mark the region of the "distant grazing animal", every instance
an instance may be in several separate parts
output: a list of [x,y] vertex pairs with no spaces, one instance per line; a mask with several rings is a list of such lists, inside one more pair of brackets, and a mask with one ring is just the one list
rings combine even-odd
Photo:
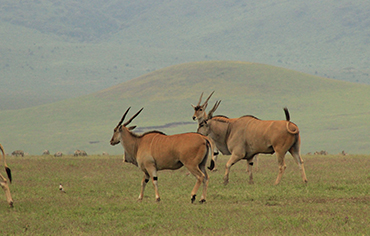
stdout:
[[315,155],[328,155],[328,152],[324,150],[319,151],[321,152],[317,151],[313,154]]
[[54,157],[62,157],[63,156],[62,152],[56,152],[54,155]]
[[[228,119],[218,116],[213,117],[213,112],[208,114],[208,118],[201,123],[198,128],[198,132],[210,137],[215,143],[218,149],[224,154],[231,156],[227,163],[224,178],[224,184],[229,183],[229,174],[231,166],[242,159],[251,160],[256,154],[261,153],[271,154],[276,153],[279,167],[279,172],[276,180],[275,185],[279,184],[286,168],[285,159],[286,152],[289,151],[300,168],[303,181],[307,182],[303,161],[300,155],[300,140],[299,129],[294,123],[290,122],[290,116],[287,108],[284,109],[286,120],[266,120],[264,121],[252,116],[245,116],[235,119]],[[250,183],[253,183],[253,177],[250,172]]]
[[24,151],[20,150],[17,150],[13,151],[11,155],[14,156],[20,156],[24,157]]
[[44,150],[42,154],[43,155],[50,155],[50,151],[48,150]]
[[77,150],[74,152],[74,156],[87,156],[87,153],[85,151],[81,150]]
[[208,138],[198,133],[188,133],[173,135],[167,135],[158,131],[151,131],[140,135],[130,132],[137,126],[126,127],[143,109],[140,110],[126,122],[122,124],[130,108],[128,108],[122,118],[114,129],[113,135],[110,141],[111,146],[121,143],[124,149],[124,155],[125,161],[140,167],[144,174],[141,184],[141,191],[138,199],[142,201],[145,187],[150,177],[154,186],[156,201],[160,201],[158,189],[158,180],[157,171],[168,169],[175,170],[184,166],[197,178],[196,183],[191,193],[191,203],[195,201],[197,191],[203,182],[203,192],[200,201],[202,203],[206,201],[206,195],[209,178],[206,169],[206,164],[210,147],[210,143]]
[[323,150],[319,153],[322,155],[328,155],[328,152],[324,150]]
[[[201,95],[197,105],[196,106],[192,104],[192,106],[194,109],[194,113],[192,117],[193,120],[197,120],[198,121],[198,125],[209,118],[206,112],[206,107],[207,109],[209,98],[213,95],[214,91],[213,91],[202,105],[200,105],[202,99],[203,93]],[[258,168],[258,160],[257,158],[258,154],[255,155],[252,160],[248,161],[247,172],[252,173],[253,160],[256,162],[256,171]],[[219,154],[217,150],[213,153],[212,159],[214,164],[214,168],[212,168],[213,171],[217,170],[216,163],[217,158]],[[215,106],[214,104],[213,108],[208,112],[212,114],[217,109],[221,102],[221,99],[220,101],[216,101]],[[222,117],[226,120],[230,120],[230,118],[224,117]],[[216,146],[213,142],[212,138],[211,141],[215,149],[215,145]]]
[[[4,190],[7,201],[10,207],[13,207],[13,202],[10,191],[8,183],[6,178],[0,173],[0,184],[3,189]],[[5,152],[3,147],[0,143],[0,148],[2,153],[4,166],[9,180],[11,184],[12,179],[11,172],[10,168],[7,166],[6,161]]]

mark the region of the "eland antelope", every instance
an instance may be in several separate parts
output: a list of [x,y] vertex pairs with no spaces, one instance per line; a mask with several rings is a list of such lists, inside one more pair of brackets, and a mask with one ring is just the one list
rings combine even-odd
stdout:
[[[219,150],[224,154],[231,156],[226,165],[224,180],[224,184],[229,183],[229,174],[231,166],[242,159],[251,160],[256,154],[260,153],[271,154],[276,153],[279,167],[279,172],[276,180],[275,185],[279,184],[286,168],[285,159],[285,155],[288,150],[291,153],[300,169],[303,181],[307,182],[303,161],[300,155],[300,138],[298,126],[291,122],[289,113],[287,108],[284,109],[286,120],[261,120],[253,116],[245,116],[235,119],[228,119],[222,116],[217,116],[213,117],[214,110],[208,114],[208,118],[198,125],[198,132],[211,138]],[[253,176],[250,172],[250,183],[253,183]]]
[[[8,183],[6,178],[0,173],[0,184],[1,186],[5,192],[6,197],[7,201],[11,208],[12,206],[13,208],[13,202],[10,191]],[[11,183],[12,179],[11,172],[10,168],[8,167],[6,163],[6,159],[4,149],[2,145],[0,143],[0,147],[3,157],[3,161],[6,172],[10,183]]]
[[[194,113],[192,117],[193,120],[197,120],[198,121],[198,125],[202,123],[205,120],[207,120],[208,116],[206,112],[206,107],[207,109],[209,98],[213,95],[214,91],[208,96],[208,97],[202,105],[200,105],[202,100],[203,92],[202,92],[197,105],[196,106],[192,104],[191,105],[194,109]],[[253,162],[257,163],[256,164],[256,171],[258,168],[258,157],[257,159],[258,154],[257,154],[252,158],[254,159],[249,160],[248,163],[246,171],[250,173],[251,175],[252,170]],[[211,141],[215,150],[216,150],[213,154],[212,158],[214,166],[215,167],[211,166],[212,170],[215,171],[217,170],[216,163],[218,155],[219,154],[217,150],[217,145],[214,144],[212,138]],[[221,100],[217,101],[213,107],[209,112],[209,113],[213,114],[213,112],[217,109],[221,102]],[[227,117],[223,117],[223,119],[227,120],[231,119]]]
[[206,195],[209,178],[206,169],[206,164],[211,144],[208,138],[198,133],[188,133],[172,135],[167,135],[158,131],[152,131],[139,135],[131,132],[136,126],[126,127],[143,109],[139,110],[134,116],[130,118],[127,122],[123,123],[125,117],[130,109],[130,106],[126,111],[116,127],[114,128],[114,132],[110,142],[112,146],[121,143],[124,149],[124,155],[125,161],[133,164],[139,167],[144,172],[144,176],[141,182],[141,191],[138,200],[142,200],[147,182],[151,179],[154,186],[156,201],[160,201],[158,189],[158,180],[157,171],[168,169],[175,170],[184,166],[197,178],[196,183],[191,193],[191,203],[195,201],[197,191],[203,182],[203,192],[200,201],[202,203],[206,201]]
[[[198,125],[206,119],[207,119],[207,114],[205,111],[207,107],[209,99],[210,99],[214,92],[214,90],[208,97],[202,105],[200,105],[202,99],[203,93],[204,92],[202,92],[199,100],[197,105],[195,105],[191,104],[194,110],[194,114],[193,114],[192,118],[195,122],[196,119],[198,121]],[[212,167],[212,171],[217,171],[216,162],[219,153],[215,147],[215,146],[211,139],[212,153],[212,164],[214,164],[215,165],[209,168],[210,170]]]

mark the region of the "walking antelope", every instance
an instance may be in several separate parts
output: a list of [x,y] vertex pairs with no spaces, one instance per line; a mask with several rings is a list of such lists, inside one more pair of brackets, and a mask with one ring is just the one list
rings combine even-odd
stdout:
[[139,110],[134,116],[124,123],[123,122],[130,108],[128,108],[122,118],[114,129],[114,132],[110,142],[112,146],[121,143],[125,151],[124,154],[125,161],[133,164],[141,168],[144,173],[144,176],[141,182],[141,191],[138,200],[142,200],[145,187],[150,177],[154,186],[156,201],[160,201],[160,197],[158,191],[158,180],[157,171],[168,169],[175,170],[184,166],[197,178],[196,183],[191,193],[191,203],[195,201],[197,191],[203,182],[203,192],[200,201],[202,203],[206,201],[206,194],[209,178],[206,169],[206,164],[210,146],[209,138],[197,133],[188,133],[173,135],[167,135],[158,131],[152,131],[139,135],[131,132],[137,126],[129,127],[126,126],[144,109]]
[[[279,184],[286,168],[285,159],[285,155],[288,150],[291,153],[300,169],[303,181],[307,182],[303,161],[300,155],[300,140],[299,129],[294,123],[290,122],[290,116],[287,108],[284,108],[286,120],[261,120],[252,116],[245,116],[235,119],[229,119],[219,116],[212,117],[214,110],[208,114],[208,118],[198,125],[198,132],[210,137],[215,143],[217,147],[223,154],[227,154],[231,156],[226,165],[224,180],[224,184],[229,183],[229,174],[231,166],[242,159],[251,160],[256,154],[261,153],[271,154],[276,153],[279,167],[279,172],[276,180],[275,185]],[[250,172],[250,183],[253,183],[253,176]]]
[[[194,113],[192,117],[193,120],[197,120],[198,122],[198,126],[204,121],[208,119],[208,114],[207,116],[206,110],[210,97],[214,94],[214,90],[208,97],[202,105],[200,105],[202,99],[203,93],[204,92],[202,92],[199,100],[197,105],[195,106],[191,104],[194,109]],[[253,173],[252,172],[253,160],[253,158],[256,163],[256,171],[258,168],[258,157],[257,159],[258,154],[256,154],[252,159],[248,161],[247,169],[246,169],[249,174]],[[216,145],[214,144],[212,138],[211,141],[215,150],[213,154],[212,159],[214,164],[214,168],[211,167],[213,171],[217,170],[216,164],[217,158],[219,153],[215,147]],[[215,106],[214,104],[213,108],[208,112],[213,114],[213,112],[217,109],[221,102],[221,99],[220,101],[216,101]],[[227,120],[231,119],[227,117],[223,117],[223,119]]]
[[[3,189],[5,192],[6,197],[7,201],[11,208],[12,206],[13,208],[13,202],[8,184],[7,180],[0,172],[0,184]],[[3,157],[4,160],[3,161],[4,165],[8,178],[11,184],[12,179],[11,172],[10,168],[7,166],[6,162],[4,149],[2,145],[0,143],[0,147]]]

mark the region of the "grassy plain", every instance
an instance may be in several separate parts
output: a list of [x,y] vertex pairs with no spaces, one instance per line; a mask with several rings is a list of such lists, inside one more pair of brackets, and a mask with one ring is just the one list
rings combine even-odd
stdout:
[[[211,178],[208,191],[207,204],[190,204],[190,192],[195,182],[195,177],[187,175],[187,169],[159,172],[159,185],[162,202],[155,203],[153,186],[148,184],[143,202],[137,202],[142,174],[138,168],[130,164],[122,163],[122,156],[95,156],[81,157],[65,156],[58,158],[47,156],[7,157],[8,165],[12,168],[13,178],[11,189],[15,207],[11,209],[7,206],[4,195],[0,199],[1,235],[163,235],[369,235],[370,174],[369,175],[370,155],[355,155],[341,156],[337,155],[319,156],[304,155],[308,184],[303,184],[297,167],[290,155],[287,155],[287,170],[280,185],[274,187],[273,183],[277,175],[277,165],[275,156],[266,155],[259,158],[258,170],[254,176],[255,185],[247,185],[246,162],[242,161],[232,167],[229,186],[222,185],[223,166],[229,157],[218,157],[219,171],[210,173]],[[58,190],[59,182],[64,185],[66,193],[62,193]]]

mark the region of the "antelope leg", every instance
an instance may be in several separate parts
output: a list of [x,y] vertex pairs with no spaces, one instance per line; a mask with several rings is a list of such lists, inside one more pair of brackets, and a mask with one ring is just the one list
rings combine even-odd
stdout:
[[231,166],[233,165],[243,158],[244,156],[245,155],[241,154],[232,153],[231,157],[230,158],[226,164],[225,168],[225,172],[223,180],[224,180],[224,185],[227,185],[229,181],[229,175]]
[[145,187],[147,183],[149,180],[149,175],[146,173],[145,173],[143,178],[141,182],[141,189],[140,196],[139,194],[138,200],[142,200],[143,199]]

